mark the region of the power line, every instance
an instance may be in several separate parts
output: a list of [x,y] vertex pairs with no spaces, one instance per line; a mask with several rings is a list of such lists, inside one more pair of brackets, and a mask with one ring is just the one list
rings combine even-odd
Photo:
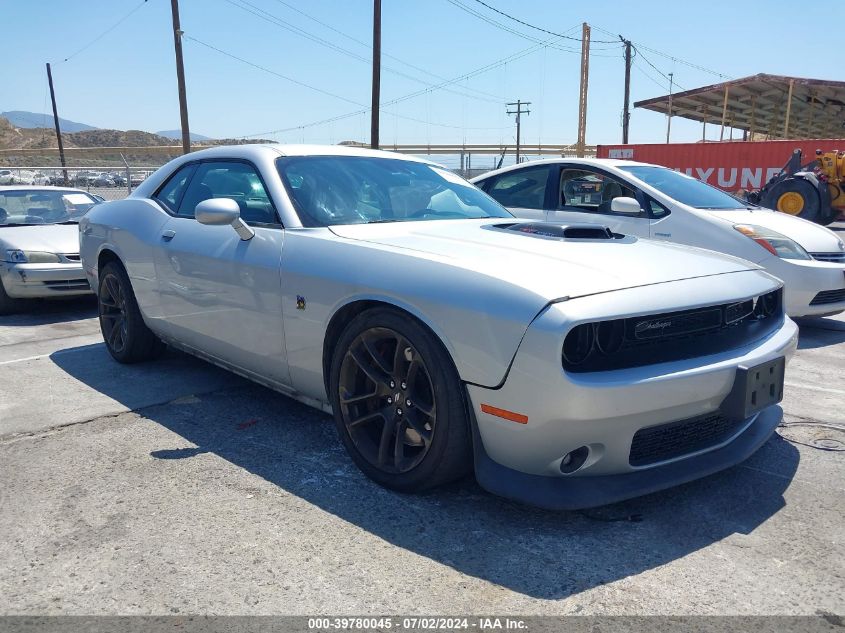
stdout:
[[[247,0],[223,0],[231,5],[247,12],[254,16],[278,27],[298,35],[327,48],[331,49],[342,54],[346,57],[352,57],[370,66],[371,59],[339,46],[327,40],[305,30],[253,4]],[[394,74],[415,82],[430,86],[431,83],[390,67],[382,65],[383,69]],[[457,91],[449,91],[459,95],[498,104],[502,101],[498,98],[492,99],[488,97],[478,96]]]
[[632,46],[637,53],[639,58],[640,58],[644,61],[667,81],[671,84],[673,83],[683,90],[688,90],[676,81],[673,81],[668,75],[664,73],[656,66],[638,49],[636,45],[632,44]]
[[[640,44],[639,48],[655,54],[670,60],[670,61],[688,66],[697,70],[725,79],[731,79],[731,77],[717,71],[669,54]],[[609,36],[616,36],[616,34],[597,26],[591,25],[597,30]]]
[[[481,0],[474,0],[479,4],[511,20],[528,27],[547,34],[566,39],[578,42],[582,42],[581,38],[576,37],[554,32],[529,23],[513,16],[492,6]],[[617,44],[617,40],[608,40],[604,41],[600,40],[592,40],[592,42],[600,43]]]
[[[464,4],[459,0],[446,0],[451,4],[489,24],[504,31],[526,40],[536,43],[541,43],[539,39],[512,28],[481,13]],[[567,52],[580,54],[580,49],[568,47],[558,44],[549,44],[549,47],[559,50]],[[598,48],[595,50],[608,50],[612,48],[619,48],[620,42],[613,41],[614,46],[605,48]],[[560,39],[560,36],[555,35],[553,39]]]
[[[191,36],[184,34],[183,38],[201,45],[225,56],[284,80],[289,81],[300,86],[322,94],[364,108],[347,114],[317,122],[322,124],[368,112],[371,108],[365,104],[343,96],[306,83],[288,76],[256,63],[250,61]],[[306,127],[311,127],[311,125],[305,125],[286,129],[247,135],[239,138],[244,138],[261,134],[268,134],[299,129]],[[422,93],[418,92],[383,103],[384,106],[393,105]],[[394,113],[396,117],[419,123],[430,124],[424,120]],[[430,123],[434,126],[455,129],[464,129],[463,126],[450,125],[439,123]],[[467,129],[502,129],[498,127],[476,127]]]
[[142,2],[136,6],[110,27],[103,32],[74,53],[63,59],[61,63],[67,62],[92,46],[114,30],[124,22],[143,6],[146,4],[147,0],[142,0]]
[[[274,0],[278,3],[301,15],[311,21],[322,26],[352,42],[371,50],[372,48],[371,44],[357,38],[320,20],[312,15],[292,5],[284,0]],[[410,68],[444,82],[446,78],[414,64],[408,61],[382,51],[383,56],[394,60]],[[498,96],[469,86],[464,86],[464,90],[475,92],[501,101]]]
[[183,38],[194,42],[247,65],[277,77],[322,94],[352,104],[361,106],[361,103],[323,89],[298,80],[263,66],[247,60],[189,35],[185,34]]
[[635,58],[633,58],[632,63],[633,67],[637,69],[641,74],[663,90],[667,90],[667,86],[655,78],[643,68]]
[[[458,77],[449,80],[440,85],[447,85],[466,80],[527,56],[537,51],[548,47],[551,40],[548,40],[476,69]],[[359,115],[370,110],[366,108],[360,110],[288,128],[267,131],[241,136],[237,138],[245,138],[280,133],[312,127],[329,123]],[[435,86],[431,89],[417,91],[404,96],[393,99],[382,104],[382,108],[431,92],[439,87]],[[431,124],[441,127],[448,127],[458,129],[508,129],[508,127],[488,127],[466,128],[462,126],[449,126],[442,124]],[[410,118],[399,115],[394,112],[394,116],[401,118]],[[418,119],[410,119],[418,122],[429,123]]]

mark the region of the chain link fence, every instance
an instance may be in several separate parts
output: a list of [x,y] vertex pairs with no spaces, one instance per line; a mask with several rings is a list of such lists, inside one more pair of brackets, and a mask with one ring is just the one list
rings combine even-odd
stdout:
[[10,185],[23,186],[65,186],[83,190],[107,200],[115,200],[124,198],[156,169],[150,166],[138,167],[128,166],[123,168],[90,166],[80,167],[69,166],[65,168],[52,166],[46,167],[0,167],[0,186]]

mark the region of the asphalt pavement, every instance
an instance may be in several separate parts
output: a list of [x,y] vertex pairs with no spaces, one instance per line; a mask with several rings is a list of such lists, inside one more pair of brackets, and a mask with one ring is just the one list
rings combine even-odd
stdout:
[[799,351],[787,371],[786,426],[746,463],[716,475],[664,492],[586,512],[546,512],[490,496],[469,479],[425,495],[411,496],[389,492],[368,481],[345,456],[330,417],[184,354],[171,352],[154,362],[124,367],[111,360],[101,342],[93,300],[39,304],[36,314],[0,318],[0,614],[676,614],[812,614],[845,612],[845,461],[845,433],[827,425],[845,425],[845,317],[801,320]]

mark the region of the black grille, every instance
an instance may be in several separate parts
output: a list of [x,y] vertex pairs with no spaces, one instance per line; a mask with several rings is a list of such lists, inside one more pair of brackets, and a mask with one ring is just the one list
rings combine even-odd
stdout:
[[845,288],[841,289],[833,290],[819,292],[810,303],[810,306],[830,304],[845,301]]
[[[584,372],[607,371],[706,356],[750,345],[768,336],[783,324],[782,289],[758,297],[732,303],[667,313],[647,315],[580,325],[572,329],[565,338],[562,357],[564,369],[571,372]],[[577,334],[582,345],[573,347]],[[574,357],[571,352],[576,348],[579,353]],[[583,329],[593,327],[591,334]]]
[[81,261],[81,257],[78,253],[76,254],[64,254],[63,257],[68,260],[70,261],[77,262]]
[[821,253],[809,253],[814,260],[823,261],[837,263],[845,263],[845,252],[823,252]]
[[641,429],[634,435],[629,456],[630,466],[643,466],[667,460],[715,446],[725,441],[737,432],[746,421],[728,418],[717,412],[710,414],[662,425]]
[[45,281],[44,285],[53,290],[62,291],[67,291],[86,290],[90,289],[90,286],[86,279],[75,279],[71,280]]

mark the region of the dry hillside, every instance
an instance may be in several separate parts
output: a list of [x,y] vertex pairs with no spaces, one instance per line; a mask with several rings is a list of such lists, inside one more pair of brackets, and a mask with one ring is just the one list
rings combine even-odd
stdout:
[[[125,131],[104,129],[98,129],[71,133],[62,133],[64,149],[110,147],[128,148],[121,152],[108,151],[79,153],[68,150],[67,164],[76,166],[105,165],[123,165],[120,152],[132,166],[159,165],[182,153],[180,144],[167,137],[138,130]],[[6,118],[0,117],[0,165],[13,166],[51,166],[60,164],[57,150],[55,131],[51,128],[16,128]],[[272,142],[264,140],[253,140],[223,139],[223,140],[204,142],[203,146],[209,145]],[[172,151],[151,151],[140,149],[159,146],[173,147]],[[44,148],[44,153],[1,151],[6,150],[32,150]],[[192,147],[201,147],[197,143]],[[136,147],[140,151],[131,151]]]

